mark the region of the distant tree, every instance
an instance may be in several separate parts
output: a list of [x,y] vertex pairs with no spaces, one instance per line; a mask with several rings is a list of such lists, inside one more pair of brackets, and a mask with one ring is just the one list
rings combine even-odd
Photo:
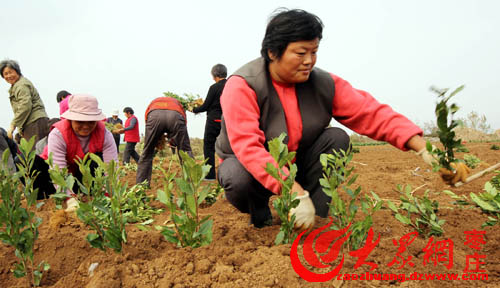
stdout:
[[475,111],[471,111],[467,116],[466,118],[461,118],[457,120],[460,122],[460,126],[473,129],[479,131],[486,133],[489,133],[491,129],[490,125],[487,122],[486,116],[484,115],[480,115],[476,112]]
[[426,123],[425,121],[422,128],[425,136],[433,137],[437,137],[438,135],[438,128],[435,122],[431,121],[427,121]]

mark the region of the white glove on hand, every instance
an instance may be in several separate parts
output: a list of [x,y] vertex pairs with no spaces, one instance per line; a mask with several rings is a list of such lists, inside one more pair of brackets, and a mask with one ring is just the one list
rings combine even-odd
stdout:
[[289,216],[295,214],[295,218],[294,227],[300,230],[306,230],[312,228],[314,224],[315,216],[315,209],[313,204],[309,196],[309,192],[304,189],[305,194],[296,198],[300,200],[299,204],[296,208],[292,208],[289,213]]
[[14,126],[10,126],[10,128],[7,133],[8,138],[13,139],[13,133],[16,127]]
[[67,207],[64,211],[68,213],[73,212],[77,210],[79,206],[78,201],[76,198],[72,197],[66,201]]
[[[433,167],[433,163],[438,163],[438,161],[436,157],[428,151],[427,150],[426,148],[422,148],[421,150],[417,152],[417,155],[421,156],[424,162],[429,165]],[[435,150],[436,148],[433,144],[432,146],[432,150]]]

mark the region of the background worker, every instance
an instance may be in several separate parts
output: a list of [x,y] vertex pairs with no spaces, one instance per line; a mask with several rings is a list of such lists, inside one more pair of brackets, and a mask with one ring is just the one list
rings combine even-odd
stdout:
[[189,154],[189,156],[193,157],[188,133],[186,123],[186,115],[183,107],[179,101],[170,97],[158,97],[151,102],[148,106],[145,113],[146,129],[144,143],[144,148],[139,161],[136,178],[136,183],[141,183],[146,179],[150,184],[152,172],[152,165],[155,152],[155,148],[163,136],[167,134],[170,145],[177,148],[177,150],[182,150]]
[[[117,110],[113,110],[111,115],[113,116],[106,119],[106,123],[111,123],[114,127],[117,123],[118,124],[124,125],[123,124],[122,120],[118,117],[119,111]],[[118,133],[119,129],[113,129],[112,132],[116,144],[117,150],[118,154],[119,152],[119,148],[121,135]]]
[[207,112],[206,124],[204,133],[203,146],[204,156],[207,160],[207,164],[211,165],[210,171],[205,178],[208,180],[215,180],[216,173],[215,172],[215,145],[216,139],[220,132],[222,111],[220,104],[220,98],[226,82],[227,72],[227,68],[221,64],[217,64],[211,68],[211,74],[215,84],[211,85],[210,87],[203,105],[197,107],[192,110],[193,113]]
[[138,142],[140,142],[139,127],[138,119],[134,114],[134,110],[130,107],[125,107],[123,110],[124,114],[127,119],[125,123],[125,127],[117,131],[119,133],[125,133],[124,140],[126,144],[123,156],[123,163],[126,164],[130,162],[130,157],[132,157],[138,164],[140,155],[136,152],[135,147]]
[[32,136],[36,136],[35,142],[48,135],[48,117],[42,100],[37,90],[31,82],[22,75],[19,65],[15,60],[5,60],[0,63],[0,75],[12,86],[9,90],[9,98],[14,115],[14,119],[11,122],[10,128],[7,132],[8,138],[13,139],[13,134],[16,128],[21,136],[27,140],[30,140]]

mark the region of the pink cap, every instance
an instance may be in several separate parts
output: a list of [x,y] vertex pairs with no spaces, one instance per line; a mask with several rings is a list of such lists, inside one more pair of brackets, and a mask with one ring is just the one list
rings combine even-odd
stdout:
[[68,105],[69,109],[60,116],[68,120],[85,121],[99,121],[105,119],[105,115],[103,114],[101,109],[98,108],[98,103],[97,99],[93,96],[85,94],[77,94],[69,96]]

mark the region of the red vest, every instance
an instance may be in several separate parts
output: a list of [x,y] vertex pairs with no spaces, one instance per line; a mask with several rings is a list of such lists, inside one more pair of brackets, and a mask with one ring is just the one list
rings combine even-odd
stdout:
[[[68,169],[71,173],[78,170],[78,168],[75,162],[77,158],[83,159],[85,155],[81,146],[79,140],[77,136],[74,132],[71,126],[71,121],[64,119],[53,125],[51,129],[56,128],[60,131],[66,144],[66,158]],[[104,141],[105,137],[105,125],[100,121],[98,121],[96,127],[90,136],[89,147],[89,153],[94,153],[103,152]],[[42,154],[40,158],[48,159],[48,145],[46,145]]]
[[130,142],[135,143],[140,142],[139,130],[139,126],[138,119],[133,115],[127,119],[125,123],[125,128],[129,127],[130,126],[130,122],[134,117],[136,120],[136,124],[133,129],[125,131],[124,136],[124,141],[126,142]]
[[187,120],[185,112],[183,107],[180,102],[176,99],[169,97],[158,97],[151,102],[147,108],[145,114],[145,119],[147,122],[147,117],[149,113],[150,112],[154,110],[171,110],[179,112],[184,118],[187,124]]

